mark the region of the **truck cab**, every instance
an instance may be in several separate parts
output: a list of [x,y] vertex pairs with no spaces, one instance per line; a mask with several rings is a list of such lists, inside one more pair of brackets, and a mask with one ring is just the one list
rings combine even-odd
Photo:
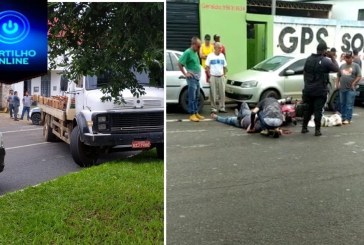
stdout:
[[135,98],[128,89],[120,92],[123,99],[123,103],[117,104],[112,101],[102,101],[101,98],[105,95],[102,91],[102,86],[109,82],[107,76],[82,76],[77,82],[69,81],[66,87],[65,94],[68,100],[66,110],[53,109],[48,106],[41,105],[42,115],[42,120],[44,123],[44,134],[46,141],[52,141],[60,139],[70,144],[70,148],[72,156],[75,162],[81,166],[90,166],[96,163],[99,154],[118,151],[146,150],[156,148],[158,158],[164,158],[164,90],[163,85],[159,86],[152,86],[149,82],[148,74],[144,73],[134,73],[138,81],[145,88],[145,94]]

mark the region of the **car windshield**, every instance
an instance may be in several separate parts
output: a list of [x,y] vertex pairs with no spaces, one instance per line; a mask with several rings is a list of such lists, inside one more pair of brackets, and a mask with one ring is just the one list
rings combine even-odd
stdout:
[[[109,73],[104,73],[104,74],[97,76],[86,76],[86,89],[89,90],[98,89],[105,85],[106,85],[110,82],[111,78],[111,74]],[[137,78],[138,83],[144,86],[149,84],[149,77],[148,73],[144,72],[142,72],[140,73],[133,70],[132,72],[134,73],[136,80]]]
[[267,59],[256,65],[252,68],[250,69],[254,70],[263,71],[269,72],[267,71],[274,71],[281,67],[288,62],[288,61],[293,59],[293,57],[283,56],[274,56],[274,57]]

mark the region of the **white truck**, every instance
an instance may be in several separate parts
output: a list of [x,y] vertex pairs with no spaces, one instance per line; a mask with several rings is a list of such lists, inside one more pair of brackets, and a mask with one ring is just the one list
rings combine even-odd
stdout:
[[[99,154],[117,151],[140,150],[150,149],[155,147],[159,158],[163,158],[164,154],[164,88],[151,86],[147,83],[143,83],[146,94],[137,98],[132,96],[130,92],[126,90],[122,92],[124,103],[119,105],[112,102],[102,102],[101,98],[103,94],[100,88],[102,84],[106,83],[105,78],[93,76],[83,76],[77,83],[69,82],[65,93],[67,102],[65,108],[55,108],[54,104],[50,103],[51,98],[44,98],[38,104],[41,110],[41,120],[43,124],[43,133],[45,140],[49,142],[56,141],[60,139],[69,144],[71,153],[75,162],[82,167],[90,166],[96,163]],[[143,75],[147,77],[139,77],[138,81],[149,81],[146,74]]]

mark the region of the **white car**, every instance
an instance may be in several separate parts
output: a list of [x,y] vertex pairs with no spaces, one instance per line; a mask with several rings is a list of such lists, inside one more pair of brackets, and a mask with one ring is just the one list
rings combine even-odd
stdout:
[[[178,67],[178,60],[181,56],[182,52],[170,50],[166,50],[166,61],[165,59],[166,66],[166,80],[167,96],[166,100],[167,104],[179,104],[184,111],[188,113],[188,96],[187,83],[186,79],[181,72]],[[205,70],[202,68],[201,74],[200,85],[201,89],[200,91],[199,110],[201,111],[203,107],[205,100],[208,100],[210,87],[210,84],[206,82],[206,77]]]
[[[302,91],[304,86],[303,71],[304,66],[307,56],[276,55],[261,62],[250,69],[229,76],[226,83],[226,96],[231,99],[241,102],[244,101],[250,104],[256,104],[263,99],[267,97],[273,97],[277,99],[291,97],[295,100],[300,100],[302,97]],[[330,91],[328,104],[330,108],[334,108],[337,98],[337,91],[334,90],[334,85],[336,78],[336,73],[331,73],[329,87]]]

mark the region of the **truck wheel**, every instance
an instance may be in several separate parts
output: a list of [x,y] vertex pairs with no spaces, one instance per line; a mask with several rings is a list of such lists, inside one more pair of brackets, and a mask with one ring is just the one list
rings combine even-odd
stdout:
[[274,90],[269,90],[265,91],[262,95],[261,94],[260,101],[266,98],[272,97],[273,98],[278,99],[276,100],[280,99],[280,97],[278,93]]
[[81,167],[88,167],[93,165],[97,162],[98,154],[98,149],[95,147],[89,146],[84,144],[80,139],[80,130],[78,126],[77,126],[72,130],[71,134],[70,145],[71,154],[74,161]]
[[50,142],[55,142],[59,140],[56,135],[52,132],[51,123],[51,119],[49,115],[46,115],[45,120],[45,122],[43,126],[43,134],[45,141]]
[[163,143],[161,144],[157,144],[156,147],[157,153],[157,157],[160,159],[164,159],[164,145]]
[[[180,96],[180,102],[179,104],[183,110],[187,113],[188,113],[188,89],[184,89]],[[204,104],[204,97],[201,91],[200,94],[198,106],[198,111],[201,112],[203,108]]]
[[39,113],[33,113],[31,117],[32,124],[35,125],[40,125],[41,118],[41,114]]

